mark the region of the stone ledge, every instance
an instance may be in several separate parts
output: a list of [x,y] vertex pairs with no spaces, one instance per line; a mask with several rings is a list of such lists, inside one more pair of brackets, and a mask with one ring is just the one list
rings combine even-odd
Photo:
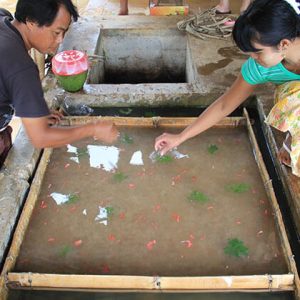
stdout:
[[28,181],[32,176],[38,160],[40,155],[41,150],[35,149],[30,142],[23,127],[21,127],[20,131],[17,136],[15,141],[5,161],[4,166],[2,169],[5,174],[12,176],[17,180],[23,180]]
[[30,142],[23,127],[22,126],[0,172],[0,226],[1,230],[0,235],[0,256],[1,264],[3,261],[3,256],[5,253],[15,225],[17,221],[18,214],[28,190],[30,180],[33,175],[40,156],[41,150],[35,149]]
[[18,214],[29,187],[29,183],[25,180],[21,180],[12,176],[5,175],[4,173],[0,173],[0,229],[1,227],[0,236],[0,252],[1,264],[3,261],[5,252],[8,246],[9,241],[11,237],[12,232],[15,225]]

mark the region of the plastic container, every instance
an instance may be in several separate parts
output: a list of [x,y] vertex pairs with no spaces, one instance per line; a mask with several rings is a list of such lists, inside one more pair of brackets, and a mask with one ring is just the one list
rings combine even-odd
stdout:
[[88,68],[88,57],[84,52],[76,50],[68,50],[59,53],[54,56],[52,60],[52,71],[56,76],[60,85],[67,91],[71,92],[75,92],[80,90],[83,86],[85,82],[87,76]]

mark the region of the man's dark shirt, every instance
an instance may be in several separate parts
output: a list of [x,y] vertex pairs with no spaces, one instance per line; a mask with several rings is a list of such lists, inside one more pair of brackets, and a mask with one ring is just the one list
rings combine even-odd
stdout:
[[0,9],[0,129],[5,126],[5,121],[3,116],[13,107],[15,111],[15,115],[19,117],[30,118],[40,117],[49,115],[49,110],[45,101],[37,67],[29,55],[21,35],[17,29],[11,24],[12,18],[11,14],[8,11]]

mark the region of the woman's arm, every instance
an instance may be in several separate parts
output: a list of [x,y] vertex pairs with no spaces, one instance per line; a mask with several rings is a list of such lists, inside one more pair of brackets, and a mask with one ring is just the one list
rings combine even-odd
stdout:
[[183,130],[180,134],[171,134],[165,133],[155,139],[155,147],[156,151],[160,151],[161,155],[163,155],[170,150],[175,147],[176,147],[185,141],[199,134],[217,123],[232,112],[243,102],[247,99],[255,89],[255,85],[251,85],[246,82],[240,74],[236,80],[230,88],[220,97],[213,103],[198,117],[196,121]]

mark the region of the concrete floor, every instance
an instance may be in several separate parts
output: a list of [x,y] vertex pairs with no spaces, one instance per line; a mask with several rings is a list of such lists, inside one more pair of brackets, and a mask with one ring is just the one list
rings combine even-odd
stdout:
[[[77,2],[80,9],[83,9],[86,4],[85,12],[89,12],[92,6],[94,10],[96,6],[97,8],[96,10],[97,14],[106,15],[117,15],[119,11],[119,0],[88,0],[90,1],[82,0],[83,1],[78,0]],[[129,0],[129,15],[149,15],[149,11],[148,6],[149,0]],[[214,6],[218,4],[218,0],[187,0],[186,2],[189,6],[191,14],[198,13],[199,9],[203,10]],[[239,8],[241,1],[237,0],[230,1],[231,5],[231,9],[233,14],[239,14]]]
[[[98,13],[108,15],[117,15],[119,11],[119,0],[98,0],[96,1],[98,8]],[[132,14],[148,14],[148,0],[129,0],[129,12],[132,16]],[[216,5],[219,2],[216,0],[188,0],[186,1],[190,8],[191,12],[193,13],[197,12],[199,8],[201,9],[205,9]],[[73,2],[78,8],[80,13],[84,13],[86,8],[90,2],[96,2],[92,0],[73,0]],[[0,0],[0,7],[6,8],[12,12],[15,10],[16,2],[18,1],[12,0]],[[242,0],[231,0],[231,9],[234,14],[239,13],[239,6]]]

